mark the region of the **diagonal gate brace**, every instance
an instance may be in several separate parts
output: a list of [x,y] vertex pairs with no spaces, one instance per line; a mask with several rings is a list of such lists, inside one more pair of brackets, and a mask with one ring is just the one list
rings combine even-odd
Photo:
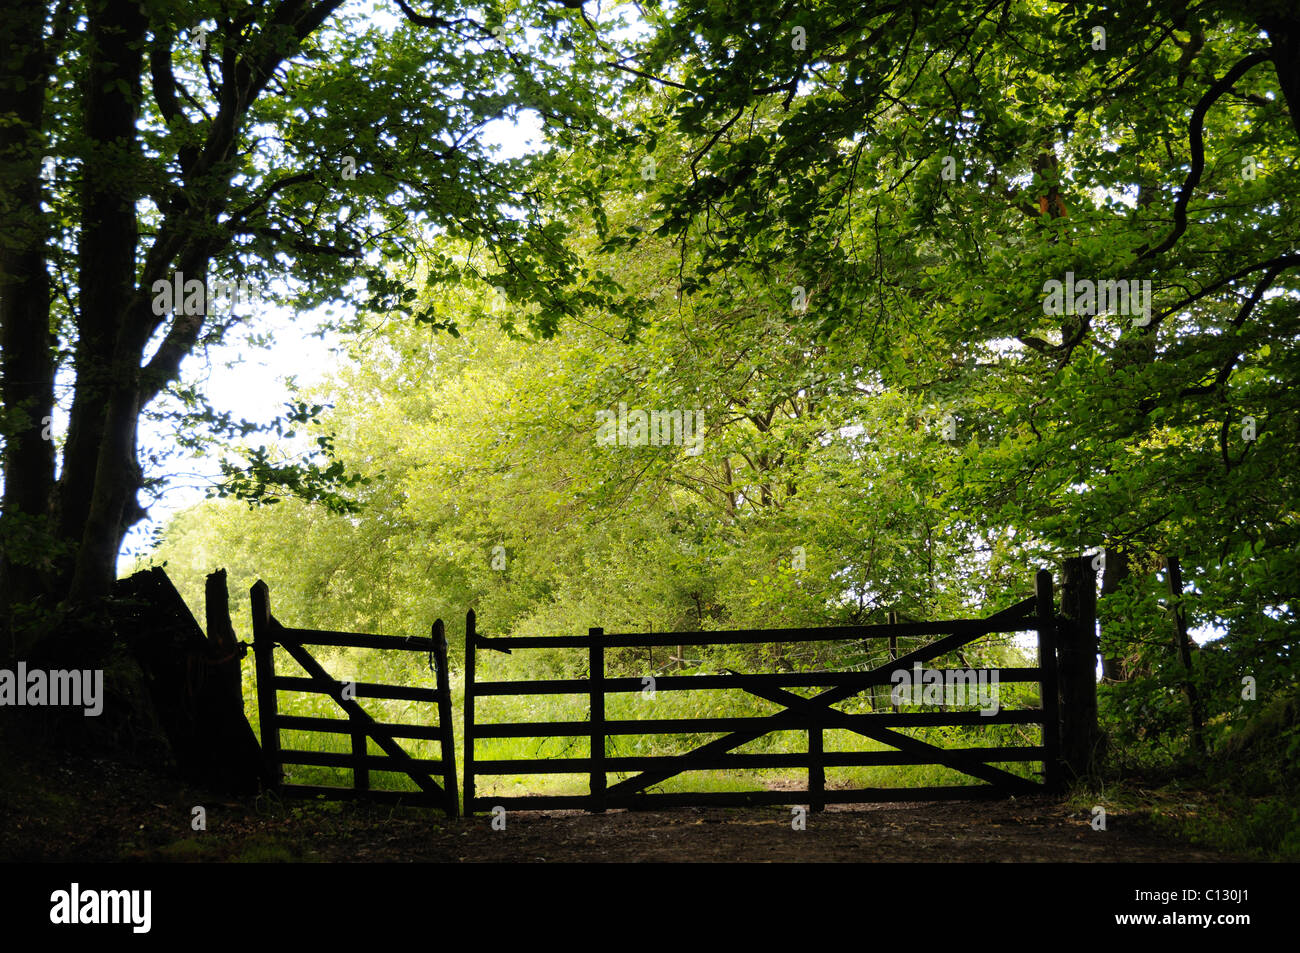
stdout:
[[1037,789],[1035,784],[997,767],[962,756],[961,749],[945,749],[919,740],[882,726],[862,726],[849,715],[817,702],[781,689],[747,689],[750,693],[803,712],[816,722],[827,727],[839,727],[890,745],[902,751],[929,755],[934,761],[997,786],[1027,793]]
[[355,700],[342,698],[337,692],[338,682],[330,677],[316,659],[301,646],[285,636],[282,625],[276,624],[279,629],[277,641],[299,665],[303,667],[314,680],[330,687],[330,695],[349,715],[362,723],[368,735],[391,757],[404,765],[403,769],[425,792],[442,800],[447,799],[444,790],[415,762],[392,736],[382,731],[379,725]]
[[[693,763],[715,754],[725,753],[777,728],[763,726],[761,721],[755,728],[736,731],[673,758],[665,758],[663,766],[648,770],[614,784],[606,789],[607,798],[643,793],[644,789],[690,769]],[[889,669],[905,668],[916,662],[926,662],[943,655],[1025,616],[1025,603],[1020,603],[989,617],[969,631],[950,635],[914,650],[890,663]],[[792,695],[803,705],[813,706],[820,718],[823,709],[853,696],[875,685],[889,683],[888,674],[877,668],[880,678],[863,681],[859,676],[852,685],[842,685],[822,692],[808,699]],[[763,721],[780,719],[789,713],[788,709],[768,716]],[[1005,772],[1001,772],[1018,783],[1032,784]],[[899,735],[905,742],[924,743]],[[893,740],[880,737],[885,743],[896,744]],[[872,730],[884,732],[889,730],[881,728]],[[990,772],[1000,770],[989,767]]]

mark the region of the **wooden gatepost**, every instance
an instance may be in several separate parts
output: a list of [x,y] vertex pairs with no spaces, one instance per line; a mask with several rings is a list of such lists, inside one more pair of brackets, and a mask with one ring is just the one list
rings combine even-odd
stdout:
[[1063,567],[1061,611],[1057,631],[1058,674],[1060,699],[1060,757],[1065,781],[1073,781],[1091,773],[1098,740],[1096,668],[1099,645],[1096,633],[1096,575],[1089,556],[1066,558]]
[[1059,628],[1059,619],[1055,610],[1053,577],[1049,570],[1041,569],[1036,572],[1034,602],[1040,676],[1041,707],[1043,722],[1043,784],[1047,791],[1058,792],[1064,788],[1061,755],[1061,741],[1062,721],[1060,701],[1057,639]]

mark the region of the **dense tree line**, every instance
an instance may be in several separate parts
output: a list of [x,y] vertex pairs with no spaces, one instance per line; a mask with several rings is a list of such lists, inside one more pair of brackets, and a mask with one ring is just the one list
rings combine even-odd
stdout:
[[[182,447],[250,438],[183,380],[183,357],[226,332],[231,320],[151,308],[157,278],[294,278],[284,299],[304,308],[350,287],[363,310],[347,328],[352,360],[287,423],[318,430],[317,455],[304,462],[252,440],[228,464],[220,502],[181,515],[159,553],[193,590],[200,569],[266,576],[305,624],[395,630],[473,604],[500,629],[681,628],[936,617],[1024,595],[1035,567],[1087,552],[1102,570],[1103,694],[1115,741],[1186,746],[1195,720],[1217,745],[1262,701],[1295,694],[1295,597],[1300,588],[1300,518],[1294,461],[1300,438],[1297,227],[1300,21],[1288,3],[1052,2],[646,4],[631,35],[576,4],[516,4],[435,11],[398,4],[402,26],[386,31],[335,3],[137,5],[103,1],[35,7],[5,24],[1,45],[24,59],[0,84],[4,165],[0,316],[4,337],[5,506],[0,521],[7,625],[102,596],[147,475],[135,443],[140,413],[176,406]],[[598,423],[623,409],[699,415],[701,440],[601,444]],[[488,120],[529,108],[544,117],[545,149],[522,160],[494,161],[476,136]],[[60,373],[74,383],[67,432],[47,440]],[[1185,629],[1223,632],[1185,664],[1174,648]]]

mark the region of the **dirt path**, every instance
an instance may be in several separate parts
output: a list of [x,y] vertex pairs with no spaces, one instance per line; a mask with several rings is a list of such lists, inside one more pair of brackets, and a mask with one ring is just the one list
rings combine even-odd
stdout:
[[[434,811],[332,802],[225,801],[178,788],[173,780],[111,762],[56,759],[5,775],[0,789],[0,860],[63,861],[509,862],[640,861],[854,862],[1229,861],[1241,859],[1200,849],[1154,834],[1138,816],[1111,813],[1105,831],[1093,831],[1086,813],[1073,813],[1061,800],[1045,797],[969,802],[926,802],[839,806],[808,816],[806,830],[793,830],[789,808],[683,809],[591,815],[572,811],[512,812],[504,830],[492,830],[490,817],[447,821]],[[207,830],[193,831],[191,820],[194,805],[205,807]]]
[[438,836],[395,833],[396,839],[375,847],[314,839],[322,860],[406,859],[495,862],[636,861],[853,862],[1225,861],[1237,859],[1163,840],[1112,817],[1105,832],[1093,831],[1086,816],[1069,817],[1059,802],[1045,797],[1012,801],[905,803],[829,808],[825,813],[808,815],[806,830],[793,830],[788,809],[683,809],[649,812],[614,811],[601,816],[572,812],[517,812],[506,817],[506,830],[492,831],[488,817],[453,824]]

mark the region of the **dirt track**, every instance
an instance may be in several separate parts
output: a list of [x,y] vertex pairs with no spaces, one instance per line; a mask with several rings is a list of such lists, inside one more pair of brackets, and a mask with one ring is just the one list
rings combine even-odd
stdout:
[[[1091,829],[1090,816],[1048,796],[992,801],[919,802],[829,807],[827,812],[807,815],[806,830],[792,830],[790,808],[682,809],[590,815],[575,811],[512,812],[504,830],[492,830],[490,816],[447,821],[437,811],[330,802],[256,800],[231,802],[185,790],[150,772],[98,760],[59,759],[30,765],[5,776],[0,795],[0,860],[36,861],[535,862],[597,861],[896,862],[1062,862],[1234,861],[1240,858],[1204,850],[1155,834],[1137,817],[1111,812],[1105,832]],[[205,805],[207,830],[191,830],[193,806]]]
[[347,846],[314,839],[323,860],[445,860],[493,862],[635,861],[876,862],[1197,861],[1225,861],[1237,859],[1164,841],[1112,817],[1105,832],[1093,831],[1086,816],[1069,817],[1058,802],[1044,797],[1012,801],[911,803],[835,808],[808,816],[806,830],[793,830],[788,809],[682,809],[652,812],[610,812],[602,816],[570,812],[517,812],[507,817],[505,831],[492,831],[488,817],[454,823],[437,836],[398,836],[373,850],[355,842]]

